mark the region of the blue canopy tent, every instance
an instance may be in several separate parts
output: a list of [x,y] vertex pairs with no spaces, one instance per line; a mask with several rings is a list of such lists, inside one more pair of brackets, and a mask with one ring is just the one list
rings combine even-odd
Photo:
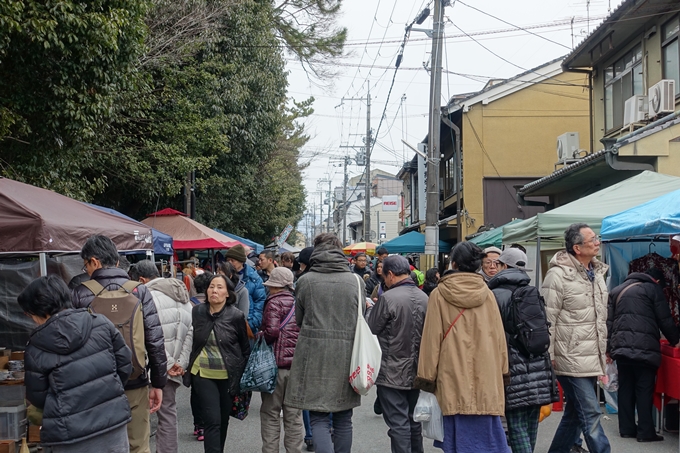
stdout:
[[[152,228],[153,246],[154,254],[159,255],[173,255],[173,239],[171,236]],[[100,206],[88,203],[85,204],[105,212],[134,221],[131,217],[125,215],[113,209]],[[133,254],[139,252],[130,252],[127,254]]]
[[214,230],[224,235],[240,242],[252,248],[255,253],[259,254],[264,249],[263,245],[231,233],[229,233],[219,229]]
[[605,217],[602,222],[601,234],[604,245],[604,252],[605,260],[610,264],[611,282],[612,287],[621,283],[626,277],[628,273],[628,262],[654,251],[664,257],[670,257],[669,236],[680,234],[680,190],[676,190],[624,211]]
[[[424,253],[425,247],[425,235],[416,231],[412,231],[410,232],[395,238],[380,245],[381,247],[385,247],[389,253]],[[439,251],[442,253],[448,253],[451,247],[445,242],[440,240],[439,243]]]

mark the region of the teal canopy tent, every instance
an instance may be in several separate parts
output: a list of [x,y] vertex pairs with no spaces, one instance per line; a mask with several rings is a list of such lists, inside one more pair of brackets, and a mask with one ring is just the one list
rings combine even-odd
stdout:
[[[397,254],[406,253],[424,253],[425,245],[425,235],[416,231],[412,231],[384,243],[379,246],[385,247],[390,254],[397,253]],[[439,251],[442,253],[447,253],[450,251],[450,247],[446,242],[439,240]]]
[[511,225],[522,221],[522,219],[515,219],[501,226],[495,228],[491,230],[486,231],[471,239],[468,241],[477,245],[483,249],[487,247],[495,246],[500,248],[502,244],[503,234],[503,227]]

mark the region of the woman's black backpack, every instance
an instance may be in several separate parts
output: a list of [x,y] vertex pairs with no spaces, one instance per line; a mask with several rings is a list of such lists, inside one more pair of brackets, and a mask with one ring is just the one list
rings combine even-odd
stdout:
[[547,320],[545,302],[538,289],[534,286],[525,285],[517,288],[513,291],[511,299],[511,312],[514,329],[514,333],[511,337],[514,341],[514,343],[522,353],[529,357],[539,356],[547,352],[550,344],[550,339],[549,330],[550,324]]

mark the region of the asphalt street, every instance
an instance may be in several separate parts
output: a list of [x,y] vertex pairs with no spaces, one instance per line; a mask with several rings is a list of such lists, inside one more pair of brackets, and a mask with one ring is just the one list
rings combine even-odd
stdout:
[[[362,399],[362,405],[354,411],[353,421],[354,431],[352,452],[357,453],[390,453],[390,445],[386,426],[381,416],[373,414],[373,403],[376,397],[375,389]],[[259,394],[254,394],[250,409],[249,416],[242,422],[231,417],[225,451],[229,453],[261,453],[261,445],[259,410],[261,401]],[[664,433],[665,438],[664,442],[648,443],[639,443],[634,439],[623,439],[618,436],[617,415],[605,415],[602,420],[605,431],[610,440],[613,453],[670,453],[679,451],[678,434]],[[189,401],[189,389],[182,387],[177,392],[179,425],[180,453],[197,453],[203,451],[203,443],[196,441],[193,435],[193,421]],[[557,412],[546,419],[539,425],[539,436],[535,453],[546,453],[561,417],[561,413]],[[432,446],[432,441],[425,439],[425,453],[439,453],[442,451]],[[155,451],[155,443],[152,437],[152,451]],[[286,452],[282,445],[279,452]]]

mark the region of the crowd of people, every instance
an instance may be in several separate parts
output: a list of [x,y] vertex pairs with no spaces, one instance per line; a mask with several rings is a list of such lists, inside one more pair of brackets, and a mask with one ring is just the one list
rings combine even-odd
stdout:
[[195,435],[207,453],[224,452],[230,417],[244,418],[250,397],[239,388],[254,342],[263,340],[273,348],[278,373],[273,393],[261,392],[260,422],[263,453],[279,452],[282,425],[285,452],[349,453],[352,449],[352,416],[361,399],[348,382],[358,311],[362,312],[383,350],[374,409],[386,423],[393,453],[423,453],[422,425],[412,417],[421,392],[433,392],[443,415],[444,438],[433,443],[447,453],[532,453],[536,444],[540,409],[558,400],[557,381],[564,391],[566,407],[548,452],[581,452],[608,453],[612,450],[600,422],[600,405],[594,385],[609,361],[617,360],[619,369],[619,433],[642,442],[662,440],[653,429],[651,396],[660,359],[660,330],[673,346],[680,338],[662,291],[663,277],[656,269],[634,274],[609,293],[604,281],[608,266],[597,259],[600,240],[588,225],[576,223],[565,231],[565,249],[554,255],[540,290],[530,284],[527,254],[520,246],[481,249],[471,242],[461,242],[452,249],[445,269],[430,269],[423,274],[408,259],[379,247],[374,260],[360,252],[349,262],[336,235],[327,232],[297,256],[268,250],[249,258],[243,245],[234,246],[215,265],[215,273],[186,266],[184,279],[162,278],[154,262],[143,260],[126,269],[112,240],[104,236],[91,236],[82,248],[83,271],[87,276],[68,286],[57,275],[36,279],[17,297],[21,307],[37,324],[25,349],[27,399],[42,415],[41,442],[56,452],[150,453],[150,414],[157,413],[156,452],[179,452],[176,396],[180,385],[190,386]]

